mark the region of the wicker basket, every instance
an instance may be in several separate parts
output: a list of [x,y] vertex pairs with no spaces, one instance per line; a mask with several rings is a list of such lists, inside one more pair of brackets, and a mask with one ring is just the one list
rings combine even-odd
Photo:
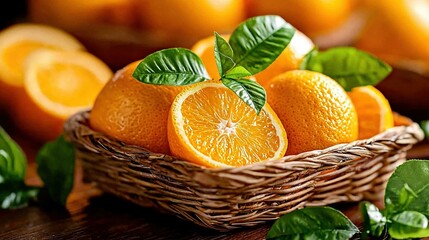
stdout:
[[406,151],[423,138],[423,133],[416,123],[406,126],[395,127],[370,139],[345,144],[341,144],[322,150],[313,151],[237,168],[208,169],[167,155],[153,153],[141,147],[127,145],[112,138],[92,130],[88,124],[89,112],[81,112],[70,118],[65,125],[65,135],[75,145],[78,158],[82,160],[86,180],[97,183],[100,189],[145,207],[153,207],[171,213],[205,227],[224,231],[237,228],[252,226],[276,219],[287,212],[306,206],[317,206],[346,201],[359,201],[363,199],[379,199],[383,194],[385,185],[393,170],[406,159]]

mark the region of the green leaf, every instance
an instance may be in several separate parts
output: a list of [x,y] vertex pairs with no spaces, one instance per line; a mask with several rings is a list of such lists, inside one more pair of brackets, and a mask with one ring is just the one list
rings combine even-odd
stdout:
[[0,126],[0,184],[11,181],[23,181],[25,176],[26,172],[27,161],[25,155],[22,150],[16,142],[12,140],[8,134]]
[[36,199],[39,189],[35,187],[29,187],[24,184],[24,182],[16,182],[12,183],[6,183],[0,184],[0,209],[12,209],[21,208],[27,206],[29,202]]
[[261,110],[264,106],[266,102],[266,93],[264,88],[255,81],[251,80],[243,79],[222,79],[223,84],[230,89],[240,97],[245,103],[251,107],[256,110],[257,114],[259,114]]
[[229,43],[216,32],[215,33],[215,38],[214,53],[217,66],[219,73],[221,77],[224,77],[225,73],[235,66],[235,64],[233,58],[233,51]]
[[252,74],[243,67],[241,66],[236,66],[228,71],[225,77],[225,78],[234,79],[239,79],[251,76]]
[[425,134],[426,139],[429,139],[429,120],[424,120],[426,121],[421,121],[420,126]]
[[414,211],[404,211],[394,215],[391,219],[391,220],[402,225],[417,228],[427,228],[428,224],[428,220],[424,214]]
[[266,237],[268,239],[277,239],[281,240],[298,239],[335,239],[339,240],[344,239],[349,239],[354,235],[359,232],[358,228],[344,215],[340,212],[330,207],[309,207],[302,209],[293,211],[284,215],[275,222],[269,231]]
[[391,209],[389,214],[393,215],[398,212],[406,210],[419,212],[429,217],[429,160],[408,160],[397,168],[388,181],[385,194],[385,203],[386,209]]
[[133,73],[133,77],[141,82],[149,84],[162,85],[182,86],[204,81],[210,78],[200,58],[190,50],[182,48],[172,48],[161,50],[151,54],[143,59],[136,68]]
[[307,68],[308,63],[312,61],[312,58],[318,55],[319,53],[319,51],[317,47],[314,47],[311,51],[306,54],[302,60],[299,67],[302,70],[306,70]]
[[397,239],[420,238],[425,237],[429,237],[428,220],[426,216],[421,213],[413,211],[404,211],[392,217],[392,223],[389,227],[389,232],[390,236]]
[[257,16],[249,19],[238,26],[232,34],[229,41],[234,53],[234,60],[236,64],[242,66],[253,74],[255,74],[267,68],[282,52],[290,42],[295,32],[295,28],[278,16]]
[[63,136],[59,136],[56,140],[46,143],[37,154],[36,159],[38,166],[37,170],[39,175],[44,183],[50,198],[56,203],[61,205],[65,205],[68,196],[71,191],[73,186],[75,162],[74,151],[73,145],[65,140]]
[[393,69],[390,66],[379,59],[370,54],[351,47],[338,47],[334,48],[330,48],[329,50],[312,55],[311,58],[307,59],[305,69],[322,73],[336,80],[341,86],[348,91],[355,87],[370,85],[375,85],[387,77]]
[[364,229],[362,233],[362,237],[363,239],[367,239],[369,234],[370,235],[376,237],[380,237],[383,233],[385,231],[386,223],[386,219],[376,206],[374,204],[364,201],[366,202],[360,202],[359,206],[361,213],[363,217],[363,221]]

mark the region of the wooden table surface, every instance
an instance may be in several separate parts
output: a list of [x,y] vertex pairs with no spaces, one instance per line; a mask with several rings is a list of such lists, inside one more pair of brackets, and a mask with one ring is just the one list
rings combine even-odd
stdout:
[[[22,209],[12,210],[0,210],[0,239],[149,239],[244,239],[248,240],[257,239],[263,239],[271,226],[272,222],[261,226],[223,233],[205,229],[170,215],[161,214],[151,209],[146,209],[127,202],[110,195],[104,194],[93,186],[82,183],[82,171],[78,161],[76,171],[75,184],[67,203],[67,209],[56,208],[52,206],[40,206],[34,204]],[[41,183],[36,173],[34,159],[36,153],[40,146],[18,132],[4,117],[0,116],[0,123],[22,147],[27,155],[29,164],[27,176],[27,183],[32,185]],[[357,225],[362,225],[357,203],[343,203],[332,206],[342,211]],[[429,142],[424,142],[415,146],[408,154],[408,158],[424,158],[429,159]],[[381,198],[375,204],[382,208],[383,202]]]

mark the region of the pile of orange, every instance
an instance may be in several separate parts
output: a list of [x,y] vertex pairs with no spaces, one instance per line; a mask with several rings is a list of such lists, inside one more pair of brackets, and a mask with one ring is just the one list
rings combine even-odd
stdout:
[[90,125],[96,130],[116,138],[126,143],[140,146],[154,152],[169,154],[206,167],[219,167],[242,166],[270,159],[278,159],[285,155],[298,154],[308,151],[326,148],[334,145],[371,137],[393,126],[393,116],[388,102],[376,88],[370,86],[356,88],[347,93],[336,81],[320,73],[303,70],[297,70],[304,57],[314,46],[313,42],[301,32],[297,32],[290,44],[271,66],[254,77],[266,88],[267,102],[259,115],[220,82],[213,53],[214,37],[209,37],[197,42],[192,49],[199,55],[213,80],[184,87],[172,87],[151,85],[139,82],[131,76],[138,63],[132,63],[116,73],[98,96],[90,116]]
[[95,56],[85,51],[83,45],[71,35],[61,30],[43,25],[31,24],[16,24],[0,32],[0,107],[7,109],[15,125],[29,137],[43,142],[53,139],[61,134],[63,125],[66,119],[78,111],[91,108],[96,97],[107,80],[111,78],[112,73],[108,66]]

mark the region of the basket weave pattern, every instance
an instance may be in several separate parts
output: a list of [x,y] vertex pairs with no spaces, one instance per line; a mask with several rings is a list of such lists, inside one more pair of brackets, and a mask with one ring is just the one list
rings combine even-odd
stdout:
[[395,127],[370,139],[357,141],[347,144],[341,144],[322,150],[317,150],[237,168],[208,169],[167,155],[153,153],[141,147],[127,145],[106,135],[93,131],[88,124],[89,112],[81,112],[70,118],[65,125],[65,136],[75,145],[77,157],[82,160],[86,180],[97,183],[100,189],[145,207],[154,207],[205,227],[224,231],[231,229],[256,225],[279,218],[283,214],[305,206],[321,206],[339,202],[378,199],[382,196],[387,181],[395,168],[405,160],[407,150],[423,139],[423,133],[416,123],[406,126]]

